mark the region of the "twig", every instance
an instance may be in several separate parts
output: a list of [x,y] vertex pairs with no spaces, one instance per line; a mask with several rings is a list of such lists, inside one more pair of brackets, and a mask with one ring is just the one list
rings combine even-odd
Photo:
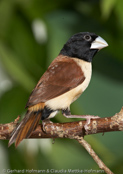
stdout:
[[113,174],[113,173],[102,161],[95,152],[90,145],[91,144],[87,144],[89,143],[85,140],[83,139],[85,138],[76,136],[75,139],[85,148],[95,161],[98,165],[100,169],[104,170],[107,174]]

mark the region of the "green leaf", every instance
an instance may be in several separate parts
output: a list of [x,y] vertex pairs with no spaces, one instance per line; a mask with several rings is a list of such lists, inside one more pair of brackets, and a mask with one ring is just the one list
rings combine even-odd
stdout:
[[101,5],[102,18],[103,17],[105,19],[109,18],[110,14],[111,14],[112,10],[115,5],[117,1],[118,0],[102,0],[100,5]]
[[[119,26],[121,29],[122,30],[123,27],[123,1],[117,1],[117,3],[115,9],[116,13],[118,18]],[[121,30],[121,33],[123,32]],[[122,33],[121,35],[122,37]]]
[[4,44],[0,43],[0,53],[1,57],[0,58],[5,67],[7,71],[11,76],[14,80],[24,87],[26,90],[30,92],[34,87],[36,83],[35,82],[34,80],[26,70],[19,60],[13,52],[6,47],[5,46]]

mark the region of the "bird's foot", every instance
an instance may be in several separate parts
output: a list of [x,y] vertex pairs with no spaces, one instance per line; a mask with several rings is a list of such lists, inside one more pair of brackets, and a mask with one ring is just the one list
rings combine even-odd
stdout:
[[47,124],[51,123],[49,124],[54,123],[48,119],[45,120],[42,120],[42,128],[45,133],[47,133],[45,128],[46,124]]
[[85,130],[87,133],[88,135],[89,125],[88,127],[89,123],[90,125],[91,119],[96,119],[101,118],[99,116],[85,115],[86,122],[84,126]]
[[62,112],[65,117],[68,118],[81,118],[86,119],[86,122],[84,126],[86,133],[87,134],[88,134],[89,126],[88,126],[90,123],[91,118],[92,119],[96,119],[101,118],[99,116],[85,115],[69,115],[71,114],[67,115],[66,112]]

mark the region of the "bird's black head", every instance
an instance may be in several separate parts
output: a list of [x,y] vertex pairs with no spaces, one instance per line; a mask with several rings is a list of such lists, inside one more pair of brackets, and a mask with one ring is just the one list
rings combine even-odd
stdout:
[[94,33],[86,32],[81,32],[79,33],[78,33],[72,36],[66,43],[63,47],[61,51],[60,50],[60,54],[71,57],[77,58],[90,62],[92,61],[92,59],[97,52],[99,50],[107,46],[108,46],[107,42],[99,36]]

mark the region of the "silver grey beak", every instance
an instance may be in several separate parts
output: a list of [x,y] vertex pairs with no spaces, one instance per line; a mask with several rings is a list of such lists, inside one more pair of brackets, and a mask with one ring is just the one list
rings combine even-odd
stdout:
[[108,46],[108,44],[104,39],[99,36],[92,42],[90,50],[91,49],[99,49],[99,50],[103,48]]

